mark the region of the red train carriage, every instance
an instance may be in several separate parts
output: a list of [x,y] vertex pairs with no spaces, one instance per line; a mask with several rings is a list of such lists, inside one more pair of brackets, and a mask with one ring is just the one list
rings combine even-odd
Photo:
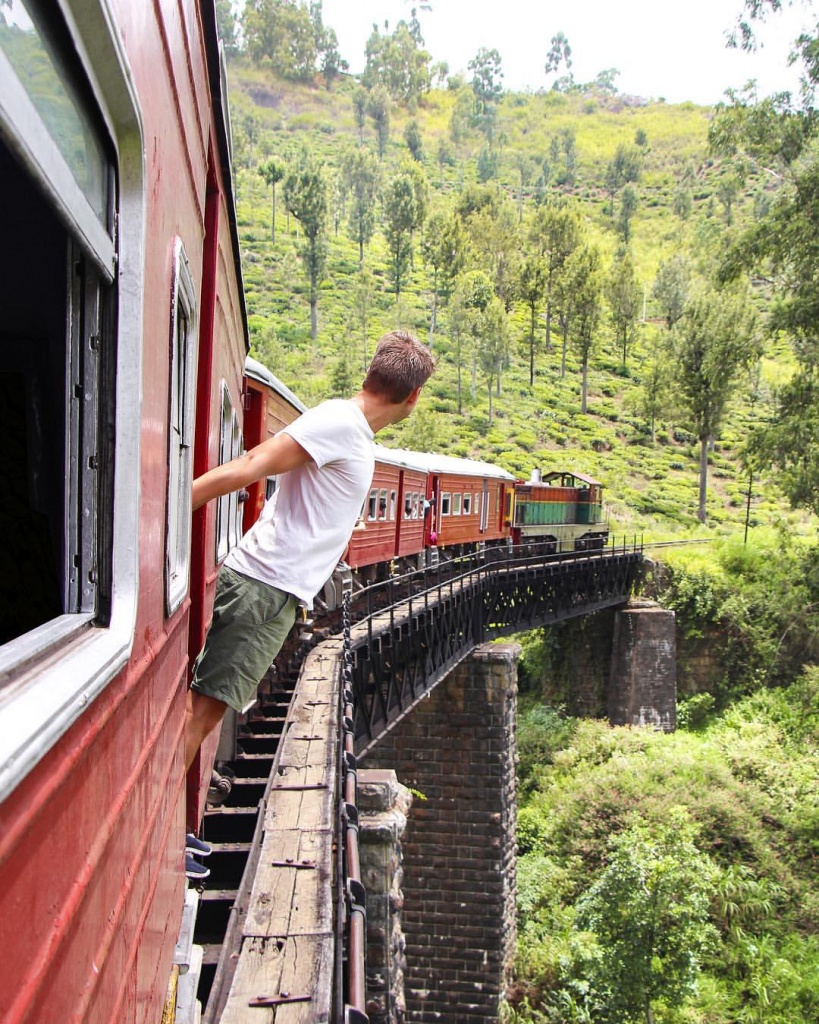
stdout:
[[[276,433],[299,416],[306,408],[300,400],[260,362],[248,356],[245,362],[244,395],[245,418],[244,423],[245,448],[249,450]],[[248,497],[245,502],[243,516],[243,533],[258,519],[265,501],[275,491],[275,479],[271,478],[266,481],[259,481],[248,488]]]
[[454,548],[459,551],[470,549],[479,543],[491,543],[509,538],[509,522],[515,478],[503,469],[488,463],[442,455],[423,455],[429,470],[427,499],[431,507],[427,522],[427,540],[429,544],[444,548]]
[[184,896],[185,779],[181,744],[188,656],[199,648],[210,611],[218,555],[214,513],[197,512],[191,535],[190,476],[219,461],[226,419],[233,450],[242,443],[241,381],[246,337],[215,14],[211,0],[11,0],[0,7],[0,219],[4,232],[0,336],[3,580],[0,648],[0,1018],[7,1024],[82,1021],[86,1024],[155,1024],[162,1016]]
[[554,552],[585,550],[604,547],[608,537],[608,525],[604,519],[602,503],[602,483],[580,473],[564,472],[550,472],[542,478],[537,470],[528,483],[519,482],[515,488],[515,501],[512,522],[512,536],[515,543],[537,542],[550,544]]
[[[385,570],[399,559],[406,568],[415,568],[424,549],[424,508],[427,485],[427,472],[423,464],[423,457],[416,453],[389,449],[375,444],[376,463],[370,491],[364,505],[359,523],[353,534],[344,559],[355,570],[364,570],[368,567],[382,565]],[[359,575],[363,579],[376,578],[372,572],[361,571]]]

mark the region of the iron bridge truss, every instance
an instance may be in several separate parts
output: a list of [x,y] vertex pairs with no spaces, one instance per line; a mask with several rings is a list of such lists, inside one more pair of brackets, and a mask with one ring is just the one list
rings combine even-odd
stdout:
[[532,553],[532,548],[493,548],[471,556],[449,560],[366,589],[353,598],[351,644],[355,747],[357,755],[364,754],[480,643],[493,638],[548,625],[627,602],[643,561],[642,544],[636,543],[561,557]]

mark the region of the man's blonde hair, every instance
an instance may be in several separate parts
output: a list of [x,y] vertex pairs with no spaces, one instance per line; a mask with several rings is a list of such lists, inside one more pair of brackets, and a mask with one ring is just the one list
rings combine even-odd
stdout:
[[382,396],[395,405],[403,402],[418,388],[424,385],[435,369],[435,362],[428,348],[410,333],[403,331],[394,331],[384,334],[380,339],[363,383],[363,389]]

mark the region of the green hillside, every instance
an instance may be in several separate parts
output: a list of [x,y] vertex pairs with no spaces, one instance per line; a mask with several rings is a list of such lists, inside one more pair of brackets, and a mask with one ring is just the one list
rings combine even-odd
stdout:
[[[378,437],[385,443],[487,459],[525,478],[534,469],[573,468],[601,479],[614,532],[715,540],[668,557],[653,583],[676,614],[681,654],[707,647],[716,669],[679,696],[677,733],[666,735],[574,719],[561,665],[571,665],[586,619],[520,637],[518,956],[502,1019],[509,1024],[801,1024],[817,1020],[817,756],[819,566],[814,515],[791,510],[778,485],[802,508],[819,511],[819,347],[815,339],[819,181],[815,112],[787,102],[739,102],[723,112],[621,96],[604,75],[585,87],[564,76],[559,89],[535,94],[503,93],[493,51],[476,54],[473,81],[436,72],[414,19],[371,37],[362,82],[344,75],[318,3],[252,0],[244,26],[247,49],[230,63],[235,183],[253,352],[309,404],[356,388],[378,335],[399,326],[430,340],[439,366],[412,418]],[[815,41],[807,39],[804,61],[813,84],[819,83]],[[702,454],[709,466],[705,517],[698,494]],[[779,8],[777,0],[748,0],[748,9]],[[764,444],[748,443],[767,424]],[[754,530],[744,544],[746,513]]]
[[[588,412],[580,413],[580,361],[570,333],[565,376],[561,377],[561,337],[553,330],[551,351],[544,351],[544,311],[538,308],[535,386],[528,384],[529,309],[516,297],[509,304],[507,345],[499,394],[495,381],[490,422],[488,383],[480,373],[472,396],[470,367],[465,366],[462,414],[457,414],[455,349],[446,299],[440,300],[433,345],[439,368],[414,418],[384,437],[384,442],[490,460],[519,475],[568,465],[603,480],[615,531],[660,533],[696,525],[699,445],[685,414],[670,401],[658,419],[654,442],[642,407],[644,386],[666,332],[662,312],[651,292],[660,264],[683,252],[694,273],[709,273],[730,232],[752,215],[765,190],[752,174],[733,203],[729,228],[719,190],[727,170],[708,156],[707,135],[711,111],[688,104],[640,103],[598,91],[584,94],[505,94],[498,106],[492,174],[481,187],[499,194],[515,234],[514,258],[525,252],[527,227],[540,205],[570,200],[580,212],[586,237],[603,252],[603,275],[610,272],[621,246],[607,174],[619,146],[639,152],[642,164],[629,244],[641,300],[625,367],[604,302],[589,365]],[[353,103],[359,84],[342,76],[331,88],[282,80],[246,61],[236,60],[230,70],[238,213],[253,352],[309,404],[355,387],[374,341],[384,331],[400,325],[428,338],[432,305],[432,274],[421,253],[422,230],[412,240],[412,265],[397,297],[390,275],[390,255],[383,230],[383,204],[376,205],[376,231],[365,251],[363,272],[348,225],[350,198],[339,186],[344,157],[360,146],[376,150],[375,130],[370,116],[359,131]],[[474,127],[453,142],[452,116],[464,88],[432,90],[414,109],[391,105],[389,139],[380,165],[382,190],[409,163],[422,167],[429,187],[427,214],[450,213],[469,188],[477,185],[485,139]],[[751,404],[752,383],[740,378],[728,413],[710,454],[708,523],[734,529],[744,521],[749,479],[739,460],[741,443],[764,409],[770,386],[789,372],[784,348],[764,359],[760,399]],[[276,242],[272,241],[272,191],[258,170],[270,157],[291,168],[305,151],[320,162],[329,187],[327,261],[319,283],[317,338],[311,339],[308,279],[299,256],[301,228],[285,207],[282,182],[277,187]],[[793,529],[804,530],[805,517],[788,511],[774,489],[764,479],[753,484],[752,523],[786,520]],[[403,135],[410,121],[417,125],[421,142],[421,161],[413,162]],[[691,211],[685,219],[674,212],[675,196],[688,181]],[[567,176],[566,139],[572,139],[574,166]]]

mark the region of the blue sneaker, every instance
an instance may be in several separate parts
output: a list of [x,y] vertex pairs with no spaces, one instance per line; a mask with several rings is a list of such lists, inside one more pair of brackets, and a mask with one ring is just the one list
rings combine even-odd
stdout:
[[194,834],[190,833],[186,835],[186,842],[185,846],[187,854],[192,854],[198,857],[208,857],[212,852],[212,846],[208,843],[198,838]]
[[198,881],[202,881],[209,877],[210,871],[208,868],[201,864],[191,855],[186,853],[185,860],[185,873],[187,878]]

